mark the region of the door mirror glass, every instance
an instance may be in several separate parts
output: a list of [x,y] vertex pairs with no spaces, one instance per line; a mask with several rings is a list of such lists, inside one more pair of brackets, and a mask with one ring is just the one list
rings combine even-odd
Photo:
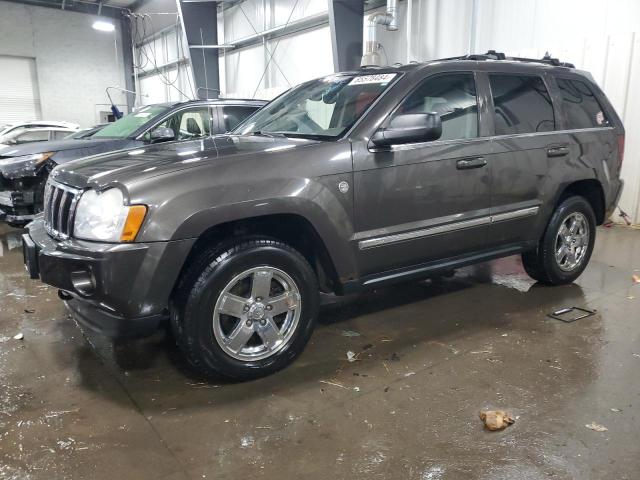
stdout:
[[396,115],[390,122],[388,126],[377,131],[374,135],[371,140],[377,147],[386,147],[401,144],[427,142],[439,139],[442,134],[442,122],[439,114],[434,112],[418,113]]
[[158,127],[150,132],[150,139],[152,143],[154,143],[166,141],[170,141],[175,139],[175,133],[173,129],[166,127]]

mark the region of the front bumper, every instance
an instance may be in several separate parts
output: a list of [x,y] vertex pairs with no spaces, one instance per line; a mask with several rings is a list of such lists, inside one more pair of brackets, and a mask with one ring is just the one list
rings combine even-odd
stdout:
[[23,236],[23,248],[25,263],[31,277],[36,278],[65,292],[66,303],[77,321],[103,334],[113,337],[137,336],[152,333],[168,315],[169,297],[185,260],[196,239],[161,242],[117,244],[92,242],[72,239],[59,241],[52,238],[45,231],[42,217],[37,217],[29,226],[28,233]]

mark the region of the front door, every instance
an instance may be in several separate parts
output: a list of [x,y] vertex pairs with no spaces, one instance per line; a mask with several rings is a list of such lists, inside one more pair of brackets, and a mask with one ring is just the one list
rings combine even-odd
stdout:
[[366,144],[354,145],[354,192],[357,232],[354,236],[362,275],[374,274],[394,268],[450,258],[484,249],[490,218],[490,140],[481,135],[475,79],[473,72],[440,73],[427,78],[402,101],[388,120],[399,114],[437,112],[441,115],[443,130],[441,138],[435,141],[394,146],[387,150],[377,150]]

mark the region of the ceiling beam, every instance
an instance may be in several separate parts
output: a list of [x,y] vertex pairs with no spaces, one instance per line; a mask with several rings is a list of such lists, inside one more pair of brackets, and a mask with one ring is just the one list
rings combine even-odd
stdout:
[[[98,15],[99,3],[89,1],[69,0],[5,0],[12,3],[56,9],[61,10],[94,15]],[[107,5],[103,3],[101,11],[101,16],[116,18],[120,18],[125,8]]]

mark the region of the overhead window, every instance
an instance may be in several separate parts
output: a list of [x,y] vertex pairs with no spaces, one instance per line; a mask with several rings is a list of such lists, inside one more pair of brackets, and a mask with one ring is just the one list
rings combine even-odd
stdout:
[[445,74],[426,79],[419,87],[404,100],[394,115],[435,112],[439,114],[442,122],[442,131],[441,140],[473,138],[478,136],[478,111],[476,91],[473,73],[456,73],[454,74]]
[[495,111],[495,135],[502,135],[554,131],[555,127],[553,107],[550,96],[541,77],[537,76],[496,74],[491,74],[490,82]]
[[609,122],[600,104],[587,84],[581,81],[561,78],[557,78],[556,81],[561,92],[562,104],[562,108],[566,118],[568,129],[575,129],[590,128],[608,126]]

